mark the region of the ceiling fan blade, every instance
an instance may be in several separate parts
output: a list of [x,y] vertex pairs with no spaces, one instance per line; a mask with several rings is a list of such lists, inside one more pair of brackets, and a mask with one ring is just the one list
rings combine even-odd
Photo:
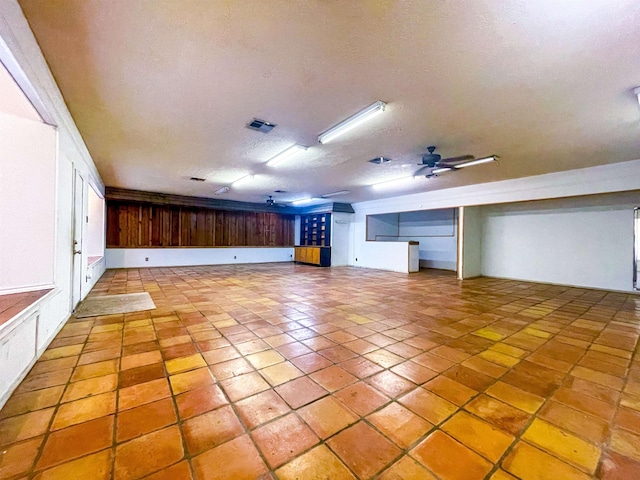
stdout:
[[453,164],[455,164],[460,162],[467,161],[475,159],[476,158],[472,155],[462,155],[464,156],[453,157],[444,159],[438,162],[438,166],[450,166]]

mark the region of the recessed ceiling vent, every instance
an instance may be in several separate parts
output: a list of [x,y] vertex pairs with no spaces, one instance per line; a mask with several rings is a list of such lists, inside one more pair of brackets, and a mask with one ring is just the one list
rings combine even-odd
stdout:
[[278,189],[279,190],[275,190],[274,193],[280,193],[278,194],[286,193],[288,193],[284,190]]
[[375,164],[382,164],[387,163],[391,161],[391,159],[386,157],[380,156],[381,157],[376,157],[368,161],[369,162]]
[[255,118],[251,122],[247,124],[247,128],[265,133],[269,133],[276,125],[266,121]]
[[190,177],[191,182],[192,181],[201,182],[205,182],[205,179],[204,178],[194,177]]

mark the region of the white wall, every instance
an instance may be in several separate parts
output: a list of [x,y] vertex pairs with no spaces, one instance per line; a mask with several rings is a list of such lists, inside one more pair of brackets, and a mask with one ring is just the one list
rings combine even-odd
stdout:
[[366,220],[366,237],[367,241],[393,241],[399,234],[399,218],[398,213],[393,213],[368,216]]
[[352,223],[354,215],[349,213],[335,212],[331,214],[332,219],[331,240],[331,266],[345,266],[349,264],[351,243],[352,234],[351,236]]
[[487,207],[483,207],[482,273],[487,276],[509,278],[624,291],[632,291],[633,265],[633,207],[640,203],[640,195],[622,195],[599,196]]
[[385,270],[405,273],[409,273],[409,246],[408,242],[393,242],[371,241],[365,243],[364,247],[360,248],[354,261],[354,266]]
[[[2,251],[21,249],[22,269],[31,271],[23,273],[5,270],[6,259],[0,269],[0,281],[20,286],[20,290],[32,290],[41,286],[39,282],[44,279],[55,289],[23,314],[0,327],[0,394],[0,408],[71,314],[73,204],[72,187],[73,173],[77,171],[102,194],[105,188],[60,93],[17,1],[5,0],[0,3],[0,60],[13,79],[2,84],[2,95],[11,90],[27,96],[31,106],[14,104],[9,113],[5,112],[0,129],[0,163],[2,182],[0,190],[6,193],[10,187],[14,196],[22,201],[23,214],[26,206],[35,211],[28,225],[36,239],[22,239],[19,232],[12,232],[12,239],[0,241],[10,243],[1,247]],[[5,232],[5,222],[15,221],[4,214],[4,209],[15,211],[15,206],[0,193],[0,206],[3,210],[1,222],[0,235]],[[103,263],[94,267],[93,280],[77,279],[92,285],[104,271]],[[15,164],[17,157],[9,158],[4,153],[22,151],[25,169]],[[23,121],[29,121],[31,126],[27,129]],[[88,200],[85,196],[82,200],[85,206]],[[24,135],[27,130],[34,136]],[[11,149],[5,149],[5,145],[12,145]],[[45,122],[39,123],[38,116]]]
[[208,248],[106,248],[106,268],[168,267],[173,266],[234,264],[284,262],[293,261],[294,247],[212,247]]
[[103,256],[105,247],[105,233],[106,229],[105,214],[105,199],[95,192],[93,187],[89,186],[88,190],[88,210],[86,222],[87,224],[87,232],[85,242],[88,256]]
[[[30,120],[5,113],[5,105],[0,95],[0,294],[39,288],[53,285],[54,268],[56,133],[54,128],[39,121]],[[0,70],[0,75],[7,72]]]
[[462,251],[461,255],[462,259],[461,265],[462,271],[458,271],[458,278],[462,279],[478,277],[482,274],[482,207],[460,207],[459,222],[462,223],[462,239],[461,243]]

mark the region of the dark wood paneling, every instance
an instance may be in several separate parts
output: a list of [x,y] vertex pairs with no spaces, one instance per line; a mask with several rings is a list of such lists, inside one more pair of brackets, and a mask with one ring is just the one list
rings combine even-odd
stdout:
[[127,201],[107,200],[107,246],[125,248],[137,247],[248,246],[290,246],[294,244],[294,216],[280,213],[227,211],[198,207],[188,207],[177,205],[161,205]]

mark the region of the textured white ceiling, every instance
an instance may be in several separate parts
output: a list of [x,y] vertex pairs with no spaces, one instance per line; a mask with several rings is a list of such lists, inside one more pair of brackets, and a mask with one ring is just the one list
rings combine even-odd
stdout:
[[[216,189],[252,172],[255,181],[231,190],[221,198],[259,202],[278,188],[290,193],[273,196],[284,201],[347,189],[353,193],[334,200],[352,202],[421,191],[533,175],[640,158],[640,109],[631,89],[640,84],[640,3],[636,0],[520,0],[362,1],[108,0],[20,0],[23,9],[103,179],[108,186],[187,195],[212,196]],[[387,191],[372,190],[370,184],[413,173],[426,147],[433,144],[443,156],[498,154],[501,162],[474,167]],[[388,102],[387,110],[365,126],[325,146],[317,143],[317,134],[377,100]],[[264,166],[269,158],[295,142],[311,147],[306,152],[275,169]],[[244,128],[256,116],[279,126],[267,135]],[[394,160],[386,165],[372,165],[366,161],[381,154]],[[188,181],[191,176],[207,178],[205,184]]]

